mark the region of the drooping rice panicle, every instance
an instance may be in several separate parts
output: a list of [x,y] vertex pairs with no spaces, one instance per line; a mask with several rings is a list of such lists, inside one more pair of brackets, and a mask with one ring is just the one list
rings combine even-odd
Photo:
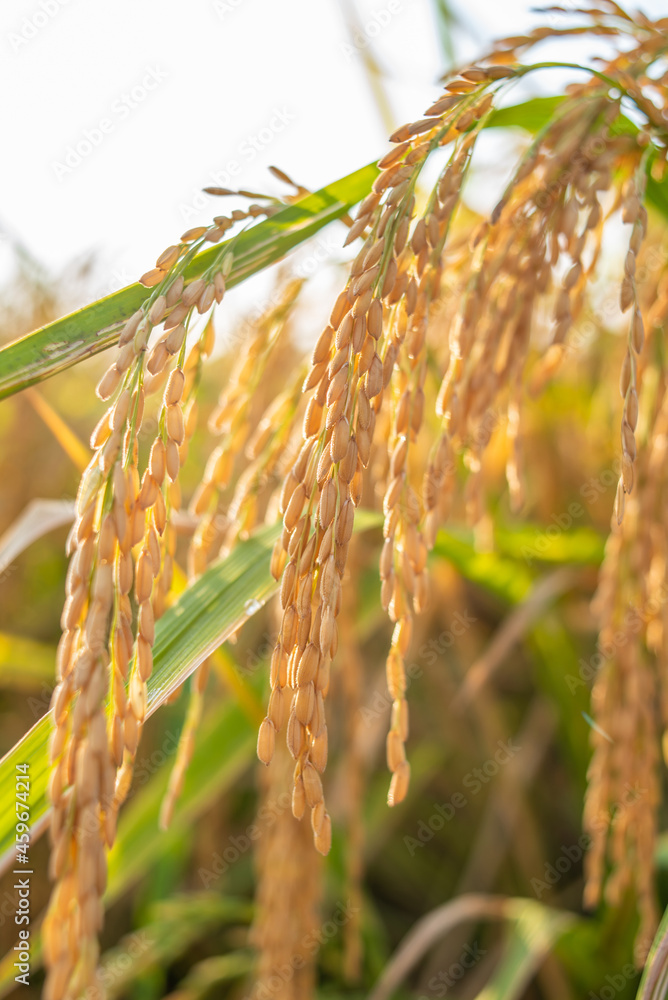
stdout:
[[[621,468],[617,512],[598,592],[603,641],[627,636],[596,679],[594,701],[597,723],[613,742],[595,732],[586,819],[594,841],[588,864],[587,901],[606,895],[613,902],[634,885],[642,920],[637,952],[642,955],[656,920],[651,858],[656,840],[658,734],[668,721],[668,695],[653,666],[668,650],[668,621],[663,594],[668,546],[663,525],[666,412],[664,379],[642,341],[663,333],[668,312],[668,281],[660,278],[647,299],[637,263],[647,231],[645,180],[666,171],[666,22],[628,16],[610,0],[596,9],[569,12],[583,24],[538,29],[502,41],[480,62],[453,75],[423,118],[395,130],[375,183],[351,222],[346,245],[359,241],[347,280],[315,345],[300,400],[295,379],[300,365],[288,328],[301,279],[287,283],[255,330],[210,422],[219,439],[190,503],[189,519],[196,525],[188,557],[191,580],[263,520],[283,519],[270,567],[280,586],[281,622],[270,665],[270,699],[258,736],[258,757],[268,765],[283,727],[293,762],[292,813],[300,820],[308,807],[315,847],[326,855],[333,831],[322,782],[330,748],[325,705],[331,682],[356,507],[382,500],[381,602],[395,626],[385,666],[393,710],[386,744],[391,806],[404,800],[410,785],[405,663],[414,623],[428,596],[427,554],[451,509],[463,509],[473,525],[486,517],[485,477],[491,441],[503,441],[506,477],[515,509],[523,500],[523,420],[526,386],[535,393],[556,373],[567,354],[570,332],[589,304],[609,220],[631,226],[621,282],[620,307],[630,318],[621,378]],[[96,964],[108,846],[113,842],[118,809],[128,792],[145,714],[155,623],[168,604],[176,554],[176,517],[181,507],[179,476],[197,420],[197,391],[203,360],[213,348],[213,312],[224,296],[233,250],[227,243],[206,273],[185,283],[189,265],[199,250],[252,219],[268,216],[307,191],[276,168],[273,174],[296,192],[283,200],[217,188],[209,193],[257,198],[257,202],[183,234],[141,279],[152,294],[122,332],[118,352],[97,389],[110,406],[93,433],[94,456],[79,489],[58,663],[51,782],[54,893],[45,924],[46,996],[55,1000],[86,989]],[[508,85],[541,67],[519,61],[546,37],[577,37],[586,33],[619,42],[619,53],[599,59],[584,83],[573,84],[549,121],[530,143],[488,219],[458,208],[478,139]],[[262,948],[261,979],[270,975],[278,953],[271,923],[286,892],[316,870],[298,846],[305,833],[286,823],[267,841],[257,938]],[[193,694],[161,819],[167,823],[181,786],[202,715],[207,665],[193,678]],[[425,196],[418,184],[427,159],[445,149],[444,164],[433,191]],[[156,430],[145,457],[140,440],[145,410],[160,393]],[[647,793],[622,801],[625,788],[647,774]],[[622,614],[630,601],[639,611],[643,627],[634,631]],[[294,934],[312,918],[291,914]],[[630,101],[634,106],[633,123],[619,117]],[[205,328],[190,346],[198,315]],[[289,875],[273,869],[291,863]]]

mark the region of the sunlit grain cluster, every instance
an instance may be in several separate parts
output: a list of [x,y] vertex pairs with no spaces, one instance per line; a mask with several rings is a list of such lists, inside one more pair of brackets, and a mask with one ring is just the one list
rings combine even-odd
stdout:
[[[666,543],[662,522],[666,427],[663,371],[653,369],[645,418],[643,380],[652,366],[644,361],[647,301],[635,279],[647,230],[646,187],[666,167],[666,23],[628,18],[614,3],[585,14],[577,28],[549,28],[500,42],[486,58],[454,75],[422,118],[395,130],[371,191],[360,204],[346,237],[355,254],[323,330],[314,331],[311,363],[304,366],[290,337],[303,281],[281,277],[278,296],[244,344],[208,425],[215,442],[188,505],[182,502],[179,478],[197,422],[197,389],[214,346],[213,315],[234,272],[234,237],[203,274],[192,275],[198,252],[236,226],[275,212],[283,203],[241,191],[262,201],[184,234],[142,278],[148,297],[122,330],[117,354],[99,383],[98,394],[109,406],[92,435],[93,458],[82,478],[69,546],[70,562],[53,708],[56,727],[52,747],[52,901],[45,928],[49,1000],[76,995],[95,973],[108,849],[114,840],[118,810],[128,792],[145,715],[156,621],[168,605],[175,569],[178,517],[191,526],[185,567],[191,581],[261,523],[283,520],[270,565],[279,586],[280,624],[269,667],[270,696],[256,745],[259,759],[269,765],[282,738],[292,758],[292,814],[309,820],[316,849],[327,855],[333,838],[324,775],[331,746],[326,702],[337,681],[339,622],[358,507],[383,509],[383,539],[379,563],[379,600],[394,626],[385,664],[392,713],[386,744],[390,807],[409,794],[409,713],[405,664],[417,615],[429,602],[429,551],[454,510],[476,525],[485,514],[485,454],[494,435],[505,437],[507,486],[515,510],[524,498],[523,419],[527,383],[535,393],[559,372],[572,327],[585,308],[611,218],[624,226],[626,245],[618,281],[628,344],[620,377],[621,468],[613,530],[598,598],[604,636],[614,633],[627,604],[657,607],[601,671],[594,693],[596,712],[611,741],[596,735],[586,819],[594,834],[587,893],[592,902],[600,896],[607,858],[614,868],[606,891],[613,900],[632,882],[639,892],[643,942],[656,923],[652,870],[658,796],[659,735],[666,724],[653,715],[658,682],[653,659],[665,657],[665,599],[655,598],[666,579]],[[543,38],[590,33],[622,48],[567,92],[548,123],[525,150],[489,218],[476,217],[461,203],[479,137],[505,103],[512,83],[536,70],[525,58]],[[177,801],[200,719],[208,668],[201,666],[162,818],[167,824]],[[666,283],[661,283],[650,311],[650,341],[665,323]],[[649,791],[613,816],[625,787],[641,779]],[[284,825],[264,858],[287,857],[290,826]],[[138,446],[147,404],[157,412],[150,446]],[[424,190],[420,172],[432,156],[441,168],[432,190]],[[633,121],[619,116],[633,104]],[[265,920],[259,937],[272,938]]]

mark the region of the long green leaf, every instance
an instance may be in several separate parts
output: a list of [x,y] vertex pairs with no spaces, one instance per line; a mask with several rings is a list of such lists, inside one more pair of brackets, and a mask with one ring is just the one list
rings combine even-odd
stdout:
[[[162,767],[147,780],[145,776],[154,766],[153,761],[144,762],[140,748],[135,774],[134,794],[121,813],[115,844],[109,856],[107,885],[104,902],[107,908],[123,895],[126,890],[173,850],[184,833],[222,792],[232,787],[253,760],[256,732],[247,716],[235,702],[230,700],[216,707],[204,720],[199,730],[193,753],[172,822],[168,830],[159,833],[157,824],[161,801],[166,789],[177,740],[168,732],[162,745],[166,759]],[[15,988],[14,952],[10,951],[0,962],[0,1000]],[[36,938],[31,959],[32,971],[36,972],[42,965],[41,942]]]
[[[0,349],[0,399],[45,379],[113,345],[124,323],[149,295],[151,291],[137,282],[47,325]],[[289,251],[312,236],[328,223],[342,216],[368,193],[378,172],[375,164],[370,164],[308,196],[234,238],[234,263],[227,282],[229,288],[280,259]],[[198,254],[185,271],[186,278],[191,279],[201,274],[213,261],[225,244],[219,244]]]
[[[119,898],[131,884],[144,875],[163,856],[169,851],[185,830],[189,829],[210,803],[217,799],[222,791],[235,783],[255,758],[256,729],[236,703],[229,699],[207,717],[198,731],[192,758],[187,770],[183,788],[170,827],[158,835],[158,816],[171,769],[169,759],[154,777],[142,787],[146,769],[139,760],[135,780],[138,790],[121,814],[117,837],[108,861],[108,885],[104,904],[109,905]],[[175,740],[171,746],[172,753],[177,749]]]
[[665,1000],[668,996],[668,908],[667,908],[654,938],[637,993],[637,1000]]
[[433,553],[449,561],[465,578],[491,592],[506,602],[514,604],[524,599],[530,590],[533,580],[533,576],[525,565],[517,561],[505,558],[492,551],[477,551],[473,545],[459,536],[442,531],[438,534]]
[[514,127],[521,128],[532,133],[537,133],[547,124],[563,101],[564,97],[536,97],[521,104],[497,109],[491,113],[487,127],[499,127],[503,128]]
[[[150,292],[138,283],[120,290],[46,326],[0,349],[0,399],[47,378],[109,347],[114,343],[125,320],[142,304]],[[368,193],[377,173],[376,164],[369,164],[288,207],[273,217],[236,237],[234,265],[227,284],[233,286],[278,260],[290,250],[312,236],[329,222],[340,217]],[[564,99],[560,97],[539,97],[518,105],[499,109],[491,114],[487,127],[520,127],[534,134],[545,126]],[[646,201],[668,218],[668,181],[659,182],[648,176]],[[218,245],[200,253],[186,270],[186,278],[193,278],[202,273],[221,249]],[[613,129],[634,132],[637,127],[621,115]]]
[[524,899],[515,899],[508,902],[509,916],[514,917],[514,922],[509,926],[501,960],[491,979],[477,996],[475,1000],[516,1000],[525,995],[526,987],[560,936],[578,920],[572,913],[551,909],[539,903]]
[[[223,703],[201,726],[176,810],[169,829],[156,838],[156,827],[160,804],[167,785],[169,769],[167,765],[142,788],[141,753],[135,777],[140,787],[121,814],[116,841],[109,858],[105,905],[110,906],[125,890],[171,849],[182,834],[223,790],[231,786],[252,760],[256,733],[244,710],[234,702]],[[203,659],[271,596],[277,586],[269,571],[270,552],[281,525],[270,526],[238,546],[227,559],[211,567],[200,579],[190,586],[157,624],[153,673],[148,683],[148,714],[152,713],[175,687],[179,686]],[[14,840],[13,783],[17,763],[29,762],[31,782],[31,821],[34,832],[42,827],[47,812],[48,744],[51,728],[50,716],[44,716],[0,762],[0,851],[8,861]],[[14,987],[13,956],[11,952],[0,961],[0,999]],[[355,518],[357,532],[381,526],[382,515],[361,509]],[[34,971],[41,965],[41,947],[37,941],[32,961]]]
[[[227,558],[214,564],[184,592],[156,625],[153,672],[148,682],[147,715],[151,715],[223,641],[258,610],[278,588],[269,568],[272,547],[280,531],[280,523],[264,528],[237,546]],[[15,833],[14,786],[17,765],[28,763],[31,784],[30,797],[31,824],[35,833],[40,832],[47,811],[48,743],[52,726],[51,715],[45,715],[0,761],[0,871],[7,863],[13,850]],[[382,524],[381,514],[360,510],[355,517],[355,531],[363,531]]]
[[[187,589],[157,624],[154,652],[154,669],[148,684],[148,715],[152,713],[196,668],[215,649],[275,591],[276,584],[269,570],[271,550],[280,526],[274,525],[261,531],[235,548],[228,558],[214,565]],[[31,782],[30,801],[31,824],[35,827],[47,812],[48,744],[52,723],[50,715],[45,715],[0,762],[0,858],[13,848],[15,835],[14,780],[17,765],[28,763]]]
[[605,538],[592,528],[584,527],[565,530],[553,525],[543,527],[533,524],[523,524],[513,528],[496,527],[494,533],[495,544],[500,553],[520,560],[529,566],[536,562],[597,566],[602,562],[605,546]]
[[[487,127],[514,127],[521,128],[533,134],[543,129],[566,98],[560,97],[537,97],[521,104],[495,110],[490,116]],[[650,205],[666,218],[668,218],[668,176],[662,181],[655,180],[650,173],[647,178],[646,199]],[[622,115],[611,125],[611,133],[616,134],[634,134],[638,132],[638,127],[626,117]]]
[[[180,896],[155,904],[151,909],[148,922],[138,930],[128,934],[103,956],[101,964],[101,977],[106,986],[106,998],[110,1000],[120,995],[127,995],[128,986],[143,973],[156,968],[164,970],[195,945],[198,940],[227,925],[246,925],[252,917],[252,907],[245,901],[214,894],[199,893]],[[235,958],[236,962],[228,963],[228,975],[236,978],[246,974],[252,966],[252,952],[235,952],[224,958]]]
[[[577,651],[571,638],[557,615],[551,614],[547,608],[540,620],[528,629],[526,638],[536,659],[541,684],[558,707],[562,744],[569,751],[574,775],[579,781],[589,756],[587,726],[579,724],[580,712],[587,707],[588,689],[580,677]],[[528,597],[537,578],[524,558],[512,559],[495,551],[477,551],[472,543],[470,532],[463,531],[455,535],[440,531],[437,538],[433,553],[449,561],[464,578],[494,595],[507,605],[517,605]]]

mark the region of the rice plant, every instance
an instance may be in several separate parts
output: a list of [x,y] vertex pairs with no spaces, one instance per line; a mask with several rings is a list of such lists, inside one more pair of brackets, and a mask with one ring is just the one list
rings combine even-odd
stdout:
[[[458,594],[443,562],[530,609],[526,562],[495,570],[494,520],[503,504],[520,523],[528,503],[541,506],[540,460],[536,450],[535,401],[578,369],[575,334],[586,320],[600,361],[585,372],[589,395],[607,399],[602,440],[616,442],[616,494],[594,604],[599,627],[598,664],[572,690],[592,682],[591,753],[584,807],[584,906],[628,916],[634,956],[618,993],[646,963],[660,920],[658,866],[668,703],[662,668],[668,653],[666,495],[667,386],[663,336],[668,310],[665,234],[668,121],[668,18],[653,20],[606,0],[524,35],[500,40],[475,63],[452,73],[421,117],[395,130],[380,161],[313,195],[275,167],[284,197],[209,187],[209,194],[244,205],[182,234],[135,284],[0,349],[0,395],[7,397],[105,349],[111,355],[95,391],[105,407],[89,438],[92,456],[82,473],[67,545],[68,566],[50,711],[2,761],[5,780],[24,757],[45,778],[30,818],[36,833],[48,816],[50,898],[41,929],[46,1000],[91,996],[106,985],[100,950],[110,863],[151,713],[176,699],[191,674],[189,701],[156,822],[155,843],[176,819],[205,722],[211,670],[218,671],[257,724],[257,756],[262,764],[258,828],[256,904],[247,946],[230,973],[211,956],[164,996],[197,997],[231,979],[230,996],[315,997],[316,953],[327,940],[319,913],[327,854],[347,893],[341,914],[342,978],[351,988],[389,997],[433,942],[426,924],[387,963],[382,975],[371,975],[364,959],[363,838],[368,771],[359,720],[369,679],[360,583],[374,573],[377,600],[392,630],[373,650],[385,663],[387,806],[400,814],[411,802],[412,657],[430,658],[420,619]],[[201,417],[208,371],[219,363],[215,322],[230,289],[336,219],[344,219],[352,258],[324,329],[312,331],[310,357],[304,357],[295,326],[307,313],[305,280],[278,266],[272,303],[225,357],[226,380],[217,402]],[[482,965],[490,984],[472,981],[477,996],[577,996],[577,974],[524,990],[546,952],[566,934],[591,958],[602,946],[571,911],[508,896],[501,879],[498,896],[462,894],[432,915],[440,934],[462,922],[501,919],[513,927],[515,951]],[[465,201],[479,141],[488,130],[518,126],[530,134],[489,216],[480,216]],[[224,640],[244,642],[244,625],[273,596],[266,661],[266,709],[215,651]],[[450,704],[442,691],[438,714],[446,727],[454,707],[478,697],[485,739],[498,732],[498,719],[481,692],[504,652],[477,659],[463,618],[454,633],[471,655],[471,671]],[[512,106],[508,100],[517,81],[560,67],[579,71],[565,93]],[[589,64],[531,61],[540,42],[586,36],[598,55]],[[612,338],[596,313],[601,282],[614,285],[625,334]],[[641,990],[655,998],[665,962],[665,936],[659,933]],[[624,234],[619,272],[612,277],[604,252]],[[488,759],[493,775],[514,755],[507,748]],[[168,908],[155,922],[166,936],[169,920],[190,920]],[[329,750],[340,764],[329,786]],[[153,962],[169,962],[154,939]]]

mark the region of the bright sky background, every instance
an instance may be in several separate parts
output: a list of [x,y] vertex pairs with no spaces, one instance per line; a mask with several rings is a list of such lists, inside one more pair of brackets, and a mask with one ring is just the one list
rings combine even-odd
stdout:
[[[0,5],[0,85],[3,95],[3,134],[0,278],[11,273],[8,237],[19,240],[38,260],[56,272],[94,252],[97,263],[90,293],[103,294],[133,281],[188,227],[206,221],[226,208],[224,201],[200,195],[202,186],[215,183],[277,191],[281,188],[265,169],[273,162],[314,189],[383,154],[386,134],[364,70],[362,51],[368,44],[386,75],[383,82],[396,125],[415,118],[437,97],[444,60],[434,17],[434,0],[354,0],[361,33],[353,46],[346,23],[348,4],[331,0],[146,0],[11,0]],[[454,37],[457,61],[474,57],[491,37],[518,32],[538,20],[523,0],[459,0],[453,6],[463,25]],[[78,162],[67,158],[68,149],[88,137],[96,143]],[[666,10],[666,0],[651,0],[643,6],[650,14]],[[560,58],[573,57],[562,48]]]

